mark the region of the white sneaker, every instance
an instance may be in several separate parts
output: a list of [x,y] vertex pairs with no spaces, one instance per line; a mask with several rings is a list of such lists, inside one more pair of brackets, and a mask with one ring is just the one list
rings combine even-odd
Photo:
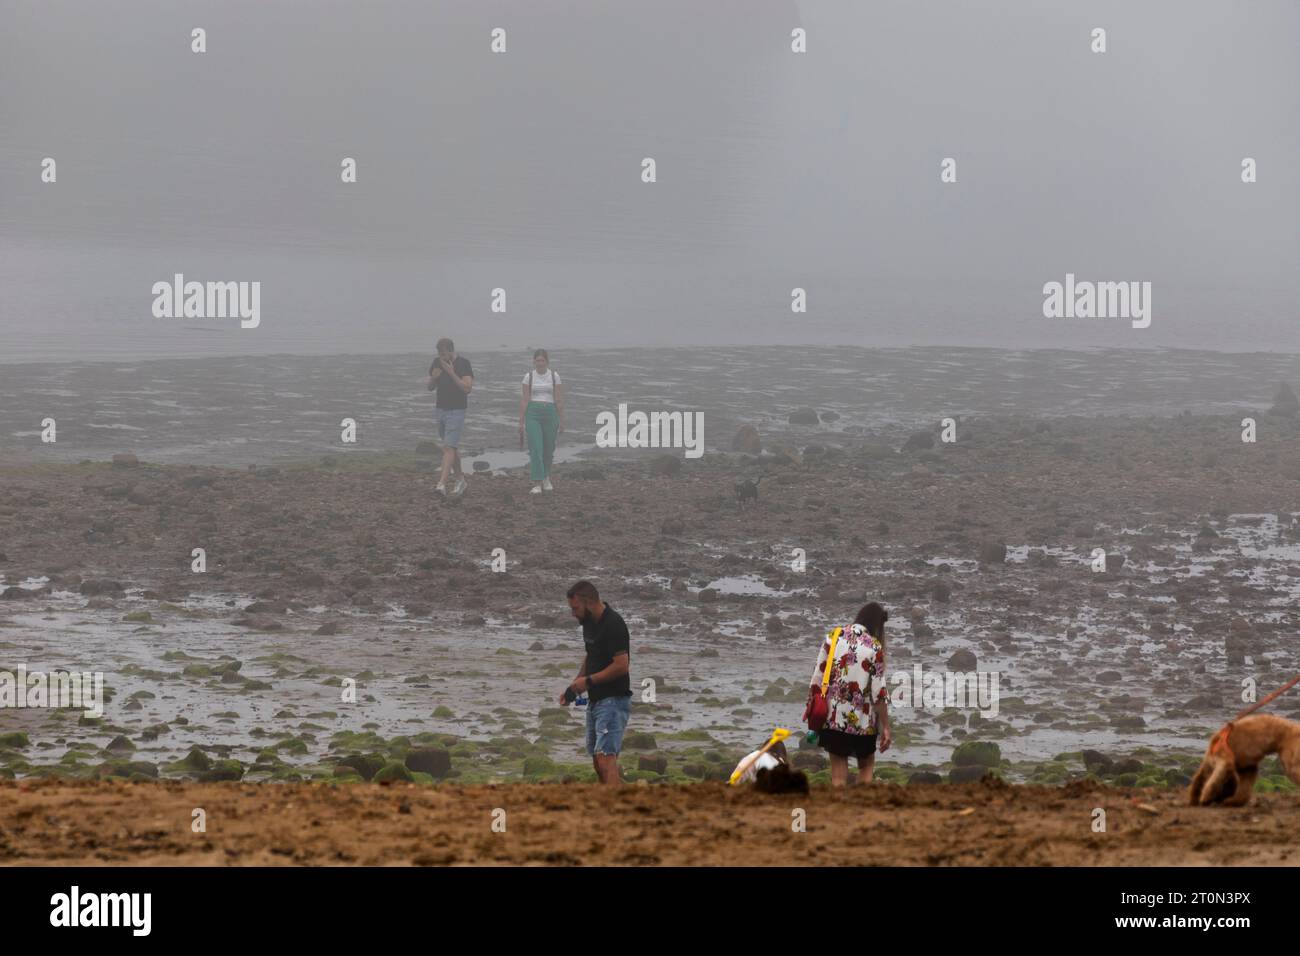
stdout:
[[447,494],[447,490],[444,484],[440,483],[435,487],[435,492],[445,497]]
[[548,477],[544,479],[541,485],[542,489],[547,492],[550,492],[554,490],[554,488],[548,476]]
[[466,490],[467,484],[463,477],[459,477],[456,482],[451,491],[452,496],[457,496],[461,494]]
[[538,494],[542,493],[543,488],[541,484],[535,484],[529,491],[530,494]]

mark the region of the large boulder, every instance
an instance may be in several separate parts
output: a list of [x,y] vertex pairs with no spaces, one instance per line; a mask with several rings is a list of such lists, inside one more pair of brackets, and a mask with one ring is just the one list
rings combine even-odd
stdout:
[[788,419],[790,424],[809,425],[816,425],[820,423],[819,417],[816,411],[810,408],[801,408],[790,414]]
[[447,776],[451,769],[451,758],[449,752],[443,748],[430,747],[413,750],[406,756],[405,765],[410,771],[426,773],[437,779]]
[[987,768],[997,767],[1001,759],[1000,748],[997,743],[985,741],[966,741],[959,745],[953,752],[952,763],[957,766],[976,765]]

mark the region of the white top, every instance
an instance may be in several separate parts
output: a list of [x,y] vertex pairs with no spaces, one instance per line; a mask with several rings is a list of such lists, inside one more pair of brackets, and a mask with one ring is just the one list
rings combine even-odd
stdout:
[[522,384],[531,385],[531,401],[555,404],[555,385],[563,384],[562,379],[554,370],[549,368],[545,374],[538,374],[532,369],[523,377]]
[[[750,765],[740,777],[738,782],[754,782],[759,769],[773,770],[780,765],[780,761],[769,752],[764,752]],[[751,759],[758,751],[749,753],[738,765],[738,766]]]

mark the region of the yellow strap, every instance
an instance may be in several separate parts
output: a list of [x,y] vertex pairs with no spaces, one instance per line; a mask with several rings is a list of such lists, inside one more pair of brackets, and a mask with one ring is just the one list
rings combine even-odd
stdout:
[[842,632],[842,628],[838,627],[830,634],[831,643],[822,683],[822,690],[823,696],[827,691],[834,662],[834,655],[838,640]]
[[729,779],[730,784],[735,785],[744,773],[762,754],[766,752],[777,743],[791,736],[791,731],[783,728],[776,728],[768,742],[748,760],[744,761],[738,766]]

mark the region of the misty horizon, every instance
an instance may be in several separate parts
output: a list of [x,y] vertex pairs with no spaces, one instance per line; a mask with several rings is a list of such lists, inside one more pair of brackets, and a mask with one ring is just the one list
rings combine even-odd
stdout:
[[[934,13],[905,4],[661,3],[652,16],[632,5],[580,4],[561,17],[517,1],[434,10],[397,2],[367,8],[133,3],[123,11],[6,1],[13,28],[0,39],[0,208],[1,362],[266,354],[363,354],[427,350],[444,334],[473,349],[754,345],[968,346],[1013,349],[1174,347],[1232,352],[1300,352],[1294,304],[1300,296],[1300,188],[1288,167],[1300,151],[1300,74],[1292,47],[1300,12],[1287,3],[1183,13],[1175,3],[1048,10],[1026,3]],[[264,319],[256,330],[216,320],[154,318],[150,287],[179,273],[200,282],[260,281]],[[1045,319],[1043,286],[1072,274],[1090,282],[1151,282],[1154,320],[1143,330],[1117,319]],[[508,29],[507,53],[489,53],[489,30]],[[207,29],[207,53],[190,52],[190,29]],[[792,28],[807,30],[808,53],[790,52]],[[1109,50],[1093,54],[1088,33],[1105,27]],[[807,313],[791,314],[791,289],[806,289]],[[357,183],[340,182],[342,158],[357,160]],[[1240,181],[1243,156],[1258,162],[1258,182]],[[508,291],[507,313],[490,312],[492,289]],[[640,161],[655,158],[657,182],[642,183]],[[57,182],[41,182],[43,158],[57,160]],[[956,159],[956,182],[939,181],[943,159]]]

